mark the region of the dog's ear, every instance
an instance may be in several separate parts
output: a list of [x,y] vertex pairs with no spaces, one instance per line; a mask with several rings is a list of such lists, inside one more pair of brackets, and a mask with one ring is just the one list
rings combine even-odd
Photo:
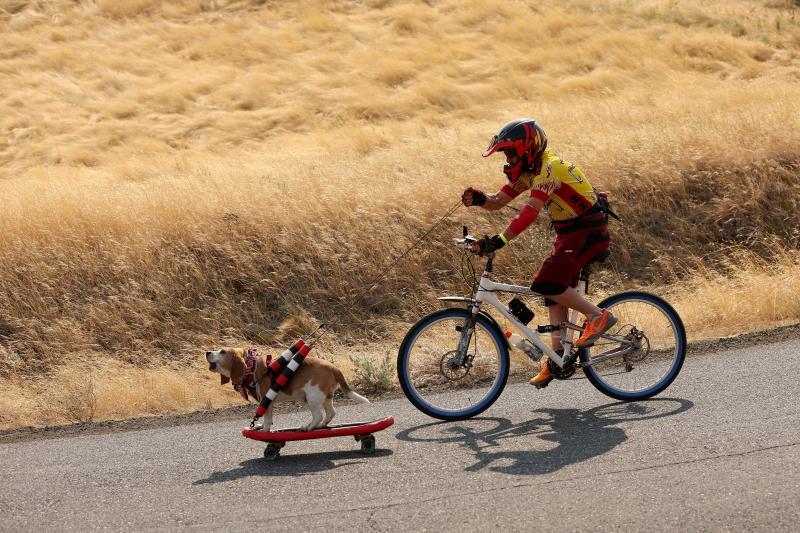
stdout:
[[244,376],[247,370],[246,365],[242,359],[239,355],[234,353],[231,358],[231,363],[230,378],[233,383],[239,383]]
[[226,376],[221,374],[220,377],[221,386],[226,384],[231,380]]

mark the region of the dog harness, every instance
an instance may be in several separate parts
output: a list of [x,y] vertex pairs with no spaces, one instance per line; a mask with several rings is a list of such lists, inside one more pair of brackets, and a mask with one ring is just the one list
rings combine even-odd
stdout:
[[270,389],[261,400],[256,410],[256,414],[251,423],[252,428],[255,424],[256,420],[260,417],[264,415],[267,409],[278,393],[284,387],[311,350],[311,346],[306,344],[303,339],[299,339],[288,349],[277,358],[268,364],[269,371],[273,372],[273,379]]
[[[256,392],[257,384],[263,376],[257,380],[255,376],[256,360],[258,349],[252,346],[247,349],[245,361],[246,369],[245,373],[241,380],[234,384],[233,388],[240,393],[245,401],[248,401],[248,395],[257,400],[257,396]],[[267,374],[271,373],[271,369],[270,365],[272,358],[269,354],[266,356],[267,370]]]

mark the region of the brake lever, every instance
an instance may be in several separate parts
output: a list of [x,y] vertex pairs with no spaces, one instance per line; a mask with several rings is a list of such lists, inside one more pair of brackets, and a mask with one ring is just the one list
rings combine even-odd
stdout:
[[476,238],[469,235],[468,235],[464,237],[466,238],[460,239],[453,239],[456,243],[461,245],[466,244],[471,245],[478,241]]

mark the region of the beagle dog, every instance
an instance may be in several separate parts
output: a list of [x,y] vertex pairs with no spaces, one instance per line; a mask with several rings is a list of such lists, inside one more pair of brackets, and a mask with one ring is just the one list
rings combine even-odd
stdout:
[[[360,403],[369,403],[368,399],[354,392],[349,386],[340,370],[327,361],[313,357],[307,357],[283,389],[271,403],[263,417],[262,425],[259,429],[269,431],[273,423],[272,417],[274,402],[282,400],[293,400],[305,403],[312,413],[312,420],[300,429],[306,431],[327,426],[336,414],[332,404],[333,395],[337,387],[342,387],[345,397]],[[233,386],[246,400],[251,394],[259,402],[271,387],[273,377],[268,370],[269,359],[262,356],[253,354],[254,349],[232,348],[227,347],[214,351],[207,351],[204,356],[209,365],[209,370],[220,374],[221,385],[232,381]]]

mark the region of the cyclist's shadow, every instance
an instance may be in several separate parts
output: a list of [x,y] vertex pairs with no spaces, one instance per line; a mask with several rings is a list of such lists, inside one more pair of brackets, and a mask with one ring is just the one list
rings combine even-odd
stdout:
[[[681,413],[693,407],[693,402],[681,399],[656,399],[644,402],[632,403],[615,402],[588,410],[543,408],[532,411],[543,415],[516,425],[504,418],[477,418],[471,420],[483,424],[488,421],[497,424],[488,430],[474,431],[464,423],[454,425],[438,422],[410,428],[397,435],[398,439],[413,442],[427,442],[454,443],[471,451],[475,456],[476,462],[465,471],[477,471],[488,467],[492,471],[516,475],[540,475],[554,472],[566,466],[584,461],[607,452],[627,440],[625,431],[615,425],[623,422],[660,418]],[[498,450],[503,440],[514,440],[533,436],[544,441],[556,443],[555,447],[543,446],[538,442],[536,447],[549,449]],[[415,437],[414,433],[441,428],[438,437]]]

